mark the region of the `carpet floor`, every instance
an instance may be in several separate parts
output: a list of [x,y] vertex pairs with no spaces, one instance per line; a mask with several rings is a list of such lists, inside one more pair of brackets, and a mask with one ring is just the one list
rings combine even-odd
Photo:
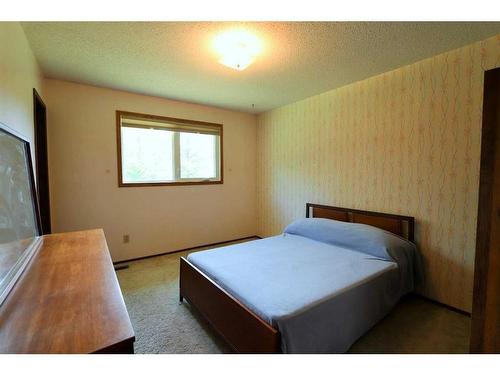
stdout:
[[[179,304],[178,291],[179,257],[188,255],[189,251],[129,262],[129,268],[116,271],[136,336],[135,353],[231,353],[231,350],[196,311],[186,302]],[[414,296],[403,299],[386,318],[381,321],[351,347],[349,353],[467,353],[469,344],[470,318],[466,316],[419,297]]]

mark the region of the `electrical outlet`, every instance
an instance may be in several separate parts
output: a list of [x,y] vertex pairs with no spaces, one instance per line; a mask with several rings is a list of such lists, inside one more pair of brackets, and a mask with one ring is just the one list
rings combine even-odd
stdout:
[[129,243],[130,241],[130,236],[128,234],[124,234],[126,235],[123,235],[123,243]]

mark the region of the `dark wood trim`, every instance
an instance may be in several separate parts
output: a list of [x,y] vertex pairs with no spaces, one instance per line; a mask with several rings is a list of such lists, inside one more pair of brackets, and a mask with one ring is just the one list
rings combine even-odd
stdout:
[[34,126],[35,159],[36,167],[36,188],[39,205],[41,225],[42,234],[50,234],[51,232],[50,194],[49,183],[48,158],[47,118],[46,106],[42,99],[34,87],[33,90],[33,104]]
[[419,293],[417,292],[413,292],[409,295],[413,295],[418,297],[424,299],[429,302],[447,309],[465,316],[470,317],[471,317],[471,313],[462,310],[452,306],[446,304],[435,300]]
[[138,119],[142,119],[155,120],[161,121],[178,123],[190,125],[198,125],[205,126],[218,127],[222,128],[223,125],[219,123],[214,123],[194,120],[177,118],[164,116],[147,114],[127,111],[117,110],[116,112],[122,115],[130,117],[134,117]]
[[[116,128],[117,150],[118,185],[120,187],[140,187],[163,186],[203,185],[214,185],[223,184],[224,180],[223,130],[223,124],[214,123],[177,118],[132,112],[117,110],[116,113]],[[216,127],[220,129],[219,145],[220,167],[220,180],[214,180],[189,181],[159,182],[137,183],[124,183],[122,173],[121,133],[121,116],[125,116],[134,117],[140,119],[154,120],[192,125]]]
[[194,181],[178,182],[180,181],[173,182],[169,182],[147,183],[123,183],[119,184],[119,187],[147,187],[158,186],[156,187],[163,186],[176,186],[199,185],[218,185],[223,184],[223,183],[222,179],[221,181]]
[[182,303],[183,297],[202,314],[212,326],[237,353],[280,353],[280,335],[278,331],[254,313],[232,296],[186,259],[181,256],[180,263],[180,275],[179,298]]
[[500,194],[500,68],[485,71],[484,80],[482,128],[481,145],[480,176],[477,225],[475,265],[470,347],[471,353],[500,353]]
[[118,186],[121,187],[123,183],[122,174],[122,162],[121,141],[121,113],[125,113],[120,111],[116,111],[115,118],[116,124],[117,154],[117,170]]
[[[414,242],[415,221],[414,217],[371,211],[332,206],[310,203],[306,203],[306,218],[311,217],[311,209],[318,208],[324,210],[335,212],[342,212],[346,213],[349,221],[352,222],[352,217],[356,214],[376,217],[378,218],[393,219],[396,221],[401,223],[406,222],[408,226],[408,231],[406,237],[409,241]],[[405,235],[402,233],[395,233],[401,235]]]
[[253,235],[255,236],[250,236],[236,239],[207,244],[205,245],[201,245],[193,247],[187,248],[156,254],[135,258],[113,262],[114,265],[118,265],[124,263],[136,261],[150,258],[162,256],[192,250],[194,250],[207,247],[220,245],[227,244],[234,242],[253,239],[261,239],[261,236]]

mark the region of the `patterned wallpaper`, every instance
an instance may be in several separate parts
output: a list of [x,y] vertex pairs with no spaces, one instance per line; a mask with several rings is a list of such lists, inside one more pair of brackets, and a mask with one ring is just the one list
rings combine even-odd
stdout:
[[305,202],[311,202],[414,216],[416,220],[416,239],[424,259],[426,281],[420,292],[431,298],[467,311],[471,311],[478,190],[482,105],[483,71],[500,66],[500,35],[492,38],[377,76],[267,112],[259,116],[258,137],[258,210],[260,236],[268,236],[280,233],[288,222],[305,215]]

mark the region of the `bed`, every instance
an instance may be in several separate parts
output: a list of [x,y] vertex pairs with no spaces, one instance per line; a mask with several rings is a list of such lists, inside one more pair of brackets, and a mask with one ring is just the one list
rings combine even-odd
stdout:
[[390,311],[404,294],[412,291],[419,276],[418,255],[413,241],[415,220],[411,217],[320,205],[308,203],[306,207],[306,219],[300,219],[290,224],[281,235],[225,247],[192,253],[180,260],[180,301],[186,300],[200,312],[237,353],[341,353],[347,351],[352,344]]

